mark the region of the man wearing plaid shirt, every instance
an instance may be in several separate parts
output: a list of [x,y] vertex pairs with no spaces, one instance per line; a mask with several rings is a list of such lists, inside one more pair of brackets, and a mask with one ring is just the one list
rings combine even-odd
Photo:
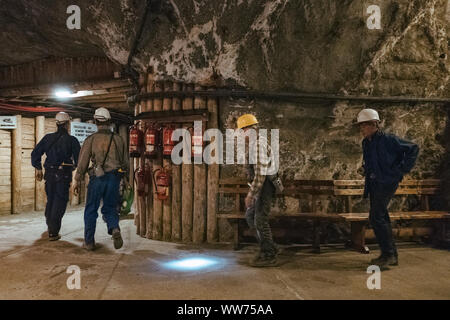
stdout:
[[[249,182],[250,190],[245,200],[246,209],[246,219],[251,229],[256,229],[256,236],[260,246],[260,250],[250,263],[251,266],[258,267],[268,267],[277,265],[277,261],[276,257],[278,250],[273,240],[269,220],[270,209],[273,197],[275,193],[275,188],[268,176],[270,173],[273,162],[271,149],[266,140],[260,137],[256,146],[249,144],[247,135],[246,140],[247,144],[246,153],[247,172],[247,177]],[[245,134],[250,129],[256,130],[258,122],[255,115],[247,114],[240,117],[237,121],[237,128],[243,130]],[[257,161],[248,161],[249,155],[256,156]]]

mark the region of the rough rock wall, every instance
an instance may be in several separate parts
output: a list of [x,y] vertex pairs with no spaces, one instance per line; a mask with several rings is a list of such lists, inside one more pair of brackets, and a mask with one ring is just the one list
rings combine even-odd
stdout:
[[[132,64],[140,72],[152,67],[157,77],[219,85],[235,84],[254,89],[267,90],[289,90],[333,92],[353,92],[381,94],[411,94],[425,96],[450,96],[448,45],[450,31],[450,7],[448,0],[240,0],[211,1],[207,0],[152,0],[150,17],[147,21]],[[81,8],[81,30],[67,30],[66,23],[68,6],[74,4],[71,0],[51,1],[1,0],[0,12],[1,42],[9,44],[0,50],[0,65],[9,65],[54,56],[95,56],[104,55],[125,66],[144,13],[145,1],[125,0],[80,0],[75,3]],[[368,6],[374,4],[381,7],[381,30],[369,30],[366,24]]]
[[[449,25],[446,0],[359,1],[309,0],[260,0],[194,1],[169,0],[162,3],[152,15],[151,25],[141,44],[142,49],[133,62],[139,68],[153,66],[156,74],[162,77],[171,77],[188,81],[234,84],[260,90],[280,90],[284,89],[319,92],[356,92],[389,95],[407,94],[425,96],[449,96],[448,34],[445,29]],[[371,3],[381,6],[381,30],[369,30],[366,25],[367,18],[366,9]]]

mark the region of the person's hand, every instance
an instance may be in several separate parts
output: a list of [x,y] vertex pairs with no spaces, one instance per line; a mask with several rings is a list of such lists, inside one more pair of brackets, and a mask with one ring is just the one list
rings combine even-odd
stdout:
[[127,178],[125,176],[123,179],[123,184],[125,189],[126,189],[130,188],[130,184]]
[[79,195],[80,191],[80,182],[78,180],[74,180],[73,189],[73,191],[75,195]]
[[245,199],[245,204],[246,208],[248,208],[252,206],[254,202],[254,200],[253,195],[252,197],[249,193]]
[[364,177],[365,175],[365,171],[364,167],[359,167],[357,171],[358,174]]
[[39,181],[39,182],[43,180],[43,171],[41,170],[36,170],[36,180]]

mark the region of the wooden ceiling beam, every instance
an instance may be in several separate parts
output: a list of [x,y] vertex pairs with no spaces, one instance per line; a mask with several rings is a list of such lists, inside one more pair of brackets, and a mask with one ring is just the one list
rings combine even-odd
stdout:
[[0,90],[0,97],[13,97],[36,96],[45,94],[48,95],[53,95],[55,90],[58,88],[62,88],[74,91],[94,90],[98,90],[102,89],[109,90],[113,88],[122,88],[128,85],[131,91],[131,82],[127,79],[120,79],[116,80],[106,79],[99,81],[82,82],[72,83],[57,83],[41,85],[30,87],[2,88]]

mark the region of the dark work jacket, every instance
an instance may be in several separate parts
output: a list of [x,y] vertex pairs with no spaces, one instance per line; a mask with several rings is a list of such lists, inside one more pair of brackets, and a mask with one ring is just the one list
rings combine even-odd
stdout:
[[77,164],[80,151],[80,142],[74,137],[69,135],[65,128],[59,128],[57,132],[45,135],[43,139],[36,145],[31,155],[32,166],[38,170],[42,170],[41,157],[45,153],[47,157],[43,168],[49,169],[53,167],[59,167],[63,162],[66,164],[74,164],[73,169],[75,169]]
[[377,182],[385,184],[394,184],[400,182],[405,174],[409,173],[414,166],[418,155],[419,149],[417,145],[411,142],[401,139],[394,135],[385,133],[381,131],[377,131],[370,140],[366,138],[362,141],[363,152],[365,179],[365,184],[364,197],[367,197],[369,193],[369,181],[372,179]]

